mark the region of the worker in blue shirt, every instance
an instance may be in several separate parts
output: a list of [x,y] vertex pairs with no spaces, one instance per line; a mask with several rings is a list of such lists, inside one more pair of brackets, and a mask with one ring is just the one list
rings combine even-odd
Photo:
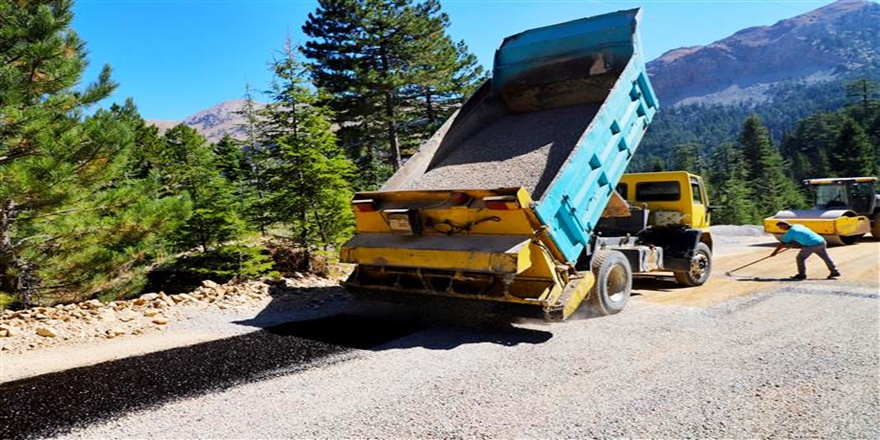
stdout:
[[827,252],[827,244],[823,237],[806,227],[798,224],[792,225],[784,221],[779,221],[776,225],[785,232],[781,239],[781,243],[775,248],[771,256],[774,256],[793,243],[797,243],[802,247],[796,258],[798,273],[790,278],[794,280],[802,280],[806,279],[806,271],[805,260],[811,255],[815,253],[824,261],[830,273],[826,279],[832,279],[841,276],[839,271]]

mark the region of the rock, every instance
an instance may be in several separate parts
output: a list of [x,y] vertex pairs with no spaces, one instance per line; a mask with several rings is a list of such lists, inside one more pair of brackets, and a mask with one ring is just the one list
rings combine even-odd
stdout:
[[58,336],[58,332],[54,329],[51,327],[40,327],[36,329],[36,334],[40,336],[53,338]]
[[114,327],[112,328],[107,330],[106,332],[107,336],[111,338],[122,335],[126,334],[125,330],[119,327]]
[[168,319],[163,317],[157,317],[152,320],[153,323],[159,325],[164,325],[168,323]]
[[148,300],[143,298],[137,298],[132,301],[132,305],[133,304],[136,306],[142,306],[146,304],[147,304]]
[[146,317],[152,317],[157,315],[161,312],[159,310],[155,309],[148,309],[143,312],[143,315]]
[[115,320],[117,319],[117,315],[115,311],[116,310],[111,309],[107,308],[109,309],[104,309],[99,311],[97,315],[99,320]]
[[211,280],[203,280],[202,283],[203,286],[209,288],[215,288],[219,287],[219,284]]
[[33,318],[39,320],[44,320],[48,319],[48,316],[46,314],[42,313],[38,313],[33,316]]
[[143,299],[145,301],[151,301],[156,299],[159,298],[159,294],[155,293],[147,293],[140,296],[139,299]]
[[103,305],[100,301],[96,299],[92,299],[83,303],[83,307],[91,309],[97,309],[103,307]]
[[8,331],[4,329],[0,328],[0,337],[8,337]]
[[11,337],[15,336],[19,333],[19,329],[13,326],[7,325],[0,325],[0,331],[4,331],[5,333],[4,337]]
[[300,279],[304,278],[304,275],[302,273],[295,271],[293,274],[294,277]]
[[188,301],[197,302],[196,298],[186,293],[183,293],[178,295],[178,297],[182,299],[184,301]]
[[133,320],[137,318],[137,316],[134,312],[128,311],[124,311],[120,313],[118,319],[123,322],[128,322]]

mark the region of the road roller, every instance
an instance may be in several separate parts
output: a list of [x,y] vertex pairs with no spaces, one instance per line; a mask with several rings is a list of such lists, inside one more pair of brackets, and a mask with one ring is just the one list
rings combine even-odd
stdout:
[[784,210],[777,212],[774,216],[764,219],[764,230],[780,240],[784,233],[775,223],[783,220],[791,224],[801,224],[823,236],[829,245],[850,245],[869,232],[876,238],[880,237],[880,196],[877,192],[877,177],[843,177],[841,178],[827,178],[807,179],[802,182],[810,189],[814,199],[813,208],[806,210]]

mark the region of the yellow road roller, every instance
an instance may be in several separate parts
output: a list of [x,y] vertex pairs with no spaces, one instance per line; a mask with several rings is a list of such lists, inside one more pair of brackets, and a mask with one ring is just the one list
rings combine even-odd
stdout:
[[814,206],[808,210],[783,210],[764,220],[764,230],[780,240],[784,232],[775,224],[782,220],[792,224],[802,224],[824,237],[829,245],[850,245],[869,232],[876,238],[880,238],[880,196],[876,190],[877,177],[810,178],[802,182],[811,189],[814,196]]

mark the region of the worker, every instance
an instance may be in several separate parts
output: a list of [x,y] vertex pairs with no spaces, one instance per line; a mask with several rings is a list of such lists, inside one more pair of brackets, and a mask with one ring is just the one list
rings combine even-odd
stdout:
[[832,279],[841,276],[835,264],[830,257],[827,251],[827,244],[823,237],[804,226],[798,224],[792,225],[784,221],[779,221],[775,225],[785,232],[780,242],[771,254],[771,257],[776,255],[786,247],[790,247],[794,242],[802,246],[796,258],[798,273],[790,278],[794,280],[802,280],[806,279],[806,269],[805,260],[811,255],[815,253],[824,261],[830,273],[826,279]]

